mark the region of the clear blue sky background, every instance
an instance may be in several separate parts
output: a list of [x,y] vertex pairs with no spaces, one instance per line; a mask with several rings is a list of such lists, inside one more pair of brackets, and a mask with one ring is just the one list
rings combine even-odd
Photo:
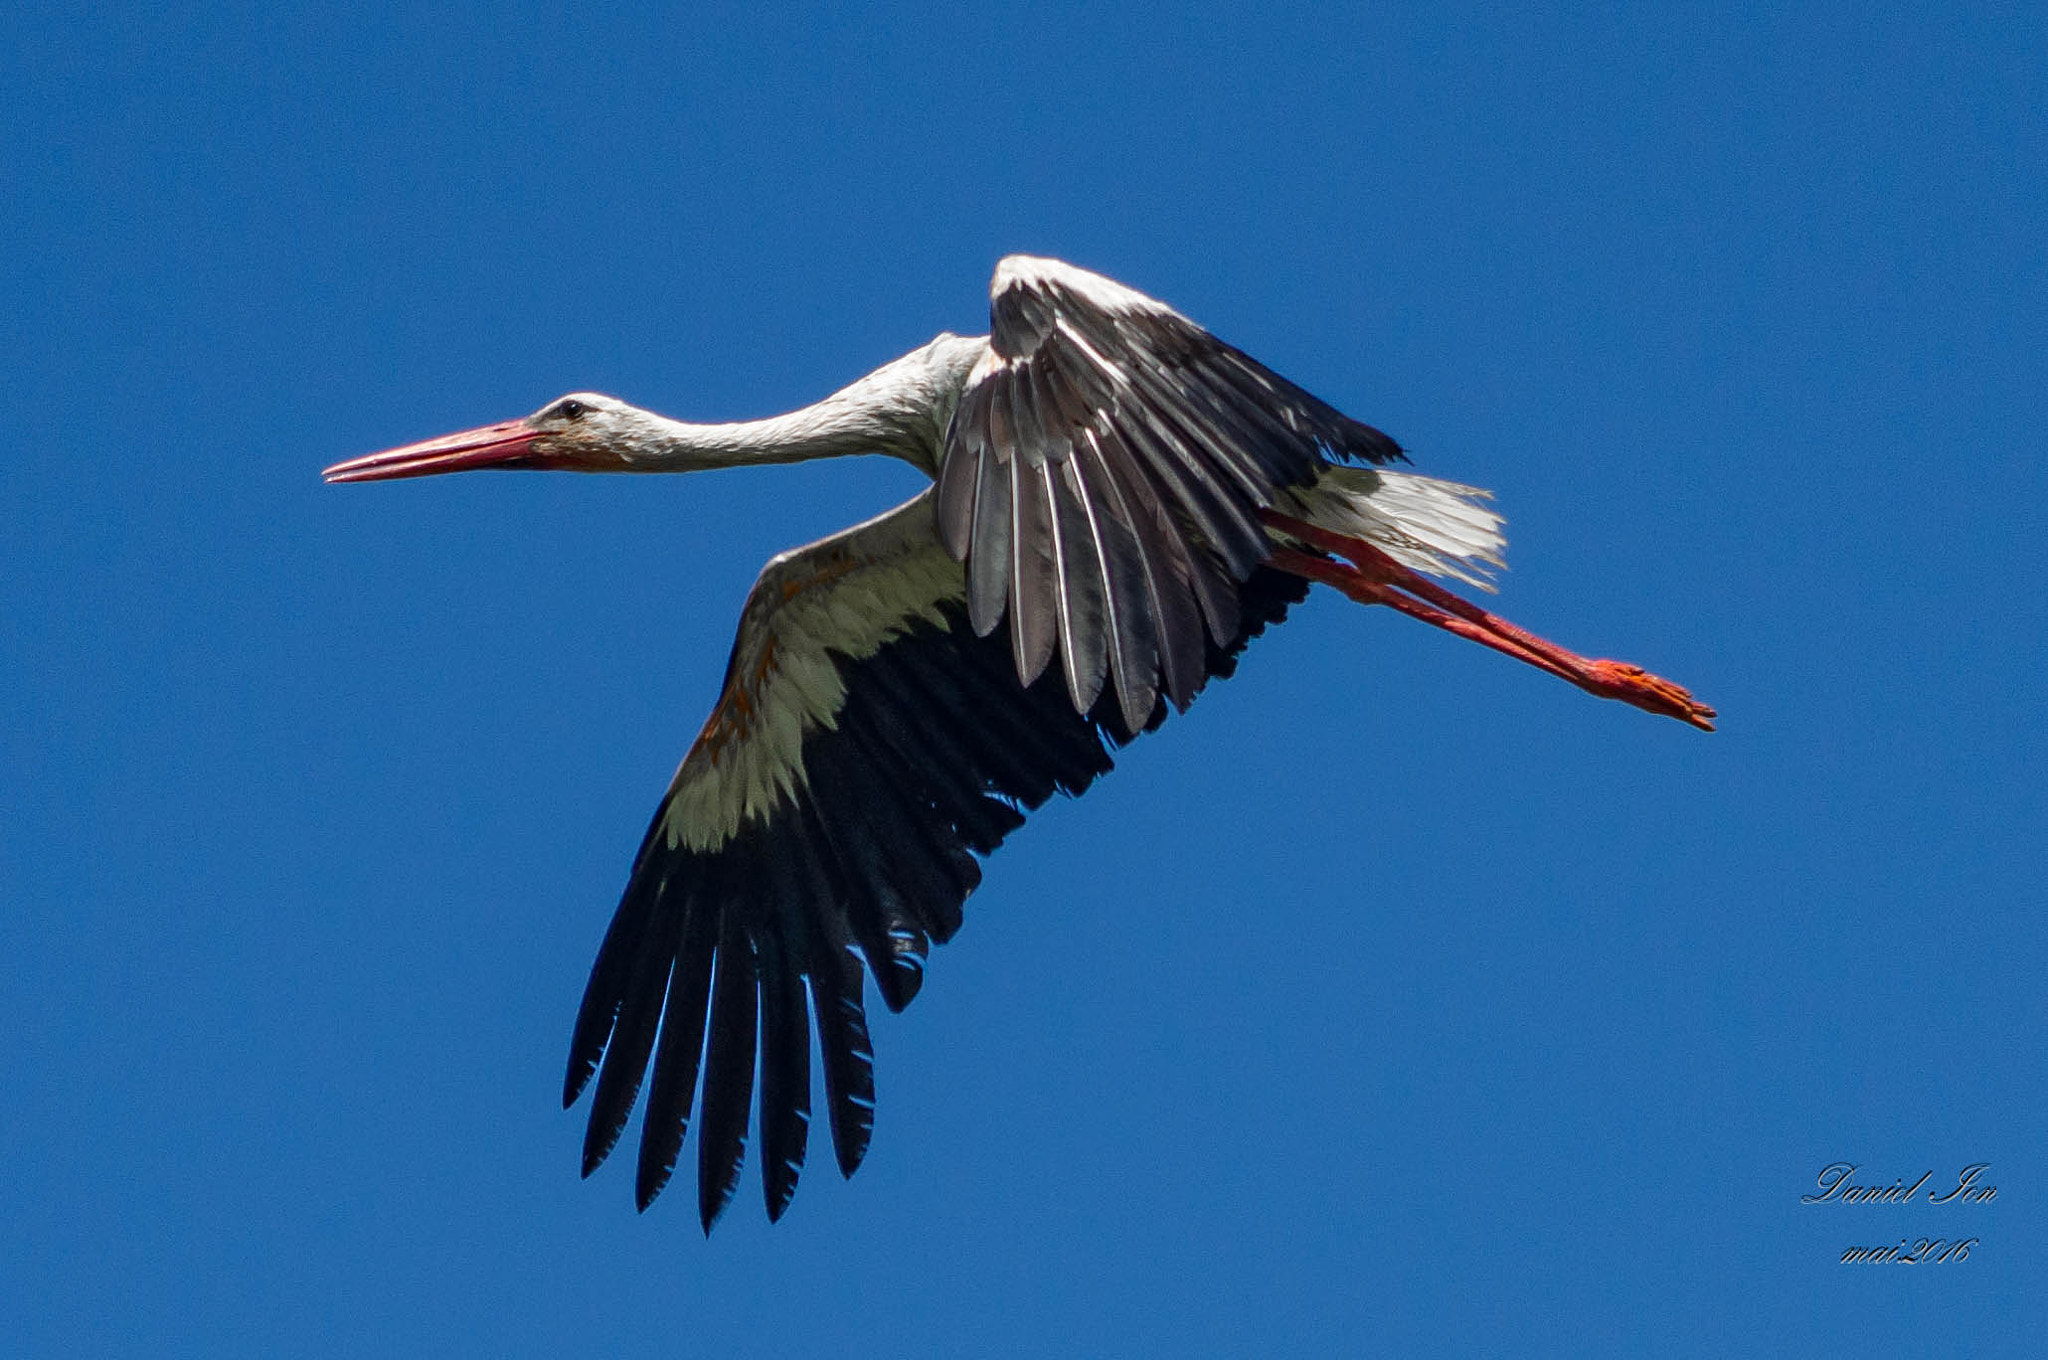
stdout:
[[[506,9],[226,4],[6,11],[0,309],[8,394],[0,509],[0,1336],[27,1353],[384,1354],[2032,1354],[2048,1327],[2042,772],[2047,167],[2041,7],[1648,7],[1561,20],[1547,7],[942,7]],[[1722,709],[1714,737],[1621,708],[1392,615],[1320,597],[1084,800],[1047,809],[1001,853],[911,1011],[876,1019],[881,1111],[873,1155],[850,1184],[816,1156],[789,1217],[770,1230],[753,1179],[708,1244],[681,1193],[636,1216],[625,1165],[577,1180],[581,1117],[556,1108],[570,1017],[646,816],[714,692],[740,599],[766,556],[895,503],[914,476],[868,462],[683,479],[501,477],[325,489],[323,464],[598,388],[688,418],[754,416],[806,402],[945,329],[983,330],[989,267],[1014,249],[1068,257],[1151,291],[1412,448],[1418,468],[1496,488],[1513,537],[1502,608],[1548,636],[1670,673]],[[1802,1207],[1820,1167],[1842,1159],[1880,1183],[1991,1162],[1988,1206]],[[1965,1263],[1844,1267],[1842,1249],[1928,1235],[1982,1239]]]

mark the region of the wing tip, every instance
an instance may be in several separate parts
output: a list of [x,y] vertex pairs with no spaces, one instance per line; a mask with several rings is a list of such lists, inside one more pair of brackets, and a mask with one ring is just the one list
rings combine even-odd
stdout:
[[595,1064],[578,1064],[573,1062],[565,1078],[562,1095],[562,1109],[567,1110],[573,1107],[586,1087],[595,1069]]
[[768,1220],[772,1224],[780,1221],[793,1201],[800,1177],[801,1163],[784,1160],[772,1163],[769,1171],[764,1180],[764,1198]]
[[715,1225],[723,1215],[734,1196],[739,1176],[741,1163],[736,1160],[725,1174],[722,1183],[707,1174],[700,1174],[699,1189],[699,1220],[707,1240]]
[[666,1187],[673,1174],[673,1163],[663,1167],[655,1174],[650,1174],[645,1170],[636,1178],[635,1191],[635,1205],[638,1212],[644,1213]]

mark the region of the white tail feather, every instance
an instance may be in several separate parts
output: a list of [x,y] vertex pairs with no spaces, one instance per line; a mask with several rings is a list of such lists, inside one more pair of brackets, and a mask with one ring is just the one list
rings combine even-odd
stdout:
[[1485,490],[1413,473],[1361,467],[1329,467],[1314,487],[1287,492],[1278,508],[1324,529],[1368,541],[1411,570],[1448,577],[1491,592],[1493,570],[1505,568],[1504,518],[1486,505],[1492,495]]

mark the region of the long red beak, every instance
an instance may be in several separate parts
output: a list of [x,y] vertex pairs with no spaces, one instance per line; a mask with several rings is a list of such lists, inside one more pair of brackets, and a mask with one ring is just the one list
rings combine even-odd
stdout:
[[341,462],[324,470],[323,480],[334,483],[398,479],[477,469],[532,466],[527,446],[541,433],[522,418],[459,432]]

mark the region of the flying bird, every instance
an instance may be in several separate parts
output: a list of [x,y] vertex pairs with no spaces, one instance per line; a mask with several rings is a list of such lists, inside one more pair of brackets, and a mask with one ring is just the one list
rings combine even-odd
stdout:
[[1111,753],[1232,672],[1241,649],[1320,582],[1482,643],[1591,691],[1710,730],[1715,713],[1681,687],[1625,663],[1588,659],[1523,631],[1428,579],[1433,574],[1485,587],[1505,544],[1486,492],[1397,469],[1402,450],[1164,305],[1103,276],[1050,259],[1007,256],[993,273],[989,336],[942,335],[815,404],[771,419],[719,424],[680,423],[597,393],[573,392],[527,416],[354,459],[325,470],[328,482],[376,481],[482,468],[672,473],[879,452],[912,463],[935,483],[896,509],[770,560],[748,596],[718,697],[655,813],[589,977],[570,1043],[564,1107],[596,1079],[581,1161],[587,1177],[618,1143],[651,1065],[635,1186],[643,1210],[671,1178],[696,1108],[699,1218],[706,1233],[737,1190],[758,1086],[762,1180],[770,1220],[788,1208],[807,1154],[813,1027],[836,1163],[850,1177],[870,1145],[875,1089],[864,980],[896,1011],[918,994],[930,945],[952,938],[987,856],[1054,792],[1077,796],[1111,767]]

